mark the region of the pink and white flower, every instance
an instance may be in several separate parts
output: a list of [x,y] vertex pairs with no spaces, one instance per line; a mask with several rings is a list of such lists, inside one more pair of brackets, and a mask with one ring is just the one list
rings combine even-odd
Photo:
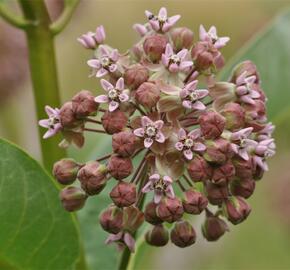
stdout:
[[88,32],[77,39],[86,49],[95,49],[97,46],[98,45],[104,42],[106,36],[105,33],[104,27],[102,25],[98,27],[97,27],[95,33],[90,31],[91,32]]
[[194,62],[186,60],[188,54],[188,50],[186,49],[184,49],[180,51],[176,54],[174,52],[172,46],[168,43],[166,46],[165,52],[166,53],[162,54],[162,62],[165,67],[168,68],[169,71],[173,73],[176,73],[180,71],[185,71],[192,67],[193,63]]
[[260,141],[266,140],[270,138],[271,138],[271,136],[275,129],[275,127],[271,122],[269,123],[261,130],[257,132],[257,140]]
[[117,244],[119,249],[121,250],[125,247],[123,246],[127,246],[131,252],[134,252],[135,250],[135,240],[131,234],[127,232],[122,232],[122,231],[116,234],[110,234],[106,240],[105,243],[108,244],[115,243]]
[[178,132],[178,139],[179,141],[175,144],[175,148],[179,151],[182,151],[183,154],[187,160],[191,160],[193,157],[194,152],[201,152],[206,150],[206,146],[198,140],[201,136],[201,133],[200,129],[195,129],[193,130],[187,134],[185,130],[181,128]]
[[124,80],[122,77],[117,80],[115,88],[110,82],[104,79],[101,79],[101,84],[104,90],[107,91],[107,95],[100,95],[95,98],[95,102],[100,103],[108,103],[109,105],[109,111],[111,112],[116,110],[120,105],[120,103],[127,102],[129,99],[129,90],[127,89],[124,90]]
[[215,48],[218,49],[219,49],[225,46],[230,39],[229,37],[218,37],[217,34],[217,30],[215,26],[211,26],[208,32],[205,29],[203,25],[200,25],[199,34],[200,40],[202,41],[206,41],[212,43]]
[[256,165],[260,167],[263,171],[268,171],[268,166],[266,162],[266,158],[271,157],[275,154],[276,144],[275,146],[274,139],[268,139],[257,143],[256,141],[255,144],[255,154],[253,157],[253,159]]
[[199,81],[195,80],[187,84],[180,92],[180,97],[182,101],[182,105],[186,108],[189,109],[200,110],[204,110],[207,108],[206,107],[200,100],[207,96],[209,93],[209,91],[205,89],[196,89],[198,82]]
[[62,130],[62,126],[60,122],[60,110],[57,108],[53,109],[53,108],[49,106],[45,106],[45,110],[49,118],[47,119],[43,119],[39,121],[39,125],[43,127],[48,129],[48,131],[44,134],[43,138],[46,139],[53,136]]
[[147,184],[143,187],[142,192],[145,193],[149,192],[153,190],[154,190],[154,201],[157,205],[160,202],[163,196],[166,196],[170,198],[174,198],[175,196],[174,191],[172,185],[173,181],[169,176],[165,176],[161,177],[159,174],[154,174],[149,177],[149,180]]
[[113,73],[118,70],[117,62],[119,58],[119,54],[117,49],[114,49],[110,51],[108,48],[103,45],[102,44],[99,48],[100,55],[99,55],[98,59],[92,59],[87,61],[87,63],[92,69],[93,67],[93,71],[97,78],[98,77],[102,77],[108,74],[109,73]]
[[169,17],[167,15],[167,9],[164,7],[162,7],[159,11],[158,16],[156,16],[151,12],[147,10],[145,12],[146,17],[147,17],[152,28],[154,30],[157,32],[159,31],[164,32],[166,32],[170,30],[176,23],[180,18],[181,17],[180,15],[176,15]]

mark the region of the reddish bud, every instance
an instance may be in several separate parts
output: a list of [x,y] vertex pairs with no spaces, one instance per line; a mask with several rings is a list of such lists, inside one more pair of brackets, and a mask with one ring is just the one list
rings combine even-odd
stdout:
[[121,131],[123,132],[116,133],[113,135],[112,140],[112,147],[114,152],[123,157],[128,157],[132,155],[135,152],[136,148],[136,136],[130,131]]
[[132,162],[130,158],[126,158],[115,155],[112,155],[108,163],[108,170],[109,172],[115,179],[120,180],[125,178],[131,174],[133,170],[133,166]]
[[107,181],[106,174],[106,166],[102,165],[95,161],[90,161],[92,162],[89,162],[79,170],[77,177],[81,183],[81,186],[85,192],[89,195],[94,195],[98,194],[103,190],[105,186]]
[[125,84],[131,89],[137,89],[140,85],[148,80],[149,76],[149,72],[147,68],[140,64],[136,64],[131,66],[126,70],[126,71],[124,75]]
[[148,58],[153,62],[158,62],[161,58],[161,57],[165,50],[168,41],[167,37],[163,35],[155,34],[156,35],[152,35],[146,38],[143,45],[143,48]]
[[188,28],[184,27],[179,27],[181,28],[174,28],[171,32],[171,36],[175,49],[178,51],[184,48],[188,49],[192,46],[193,42],[194,33]]
[[158,205],[156,204],[152,201],[147,204],[144,212],[145,218],[146,221],[151,224],[156,225],[162,223],[162,220],[157,216],[156,209]]
[[242,179],[247,179],[252,178],[254,167],[253,169],[253,164],[252,159],[247,160],[247,161],[241,158],[237,157],[234,160],[233,158],[233,163],[235,167],[236,176]]
[[150,245],[159,247],[164,246],[168,243],[169,238],[169,234],[166,228],[161,224],[155,226],[145,234],[145,238],[146,242]]
[[176,222],[174,227],[171,232],[171,241],[177,246],[182,248],[187,247],[195,243],[196,239],[196,234],[194,229],[188,221],[179,221],[177,222]]
[[53,167],[53,174],[54,176],[60,184],[66,185],[71,184],[76,180],[78,171],[80,167],[79,164],[76,163],[74,159],[73,159],[65,158],[67,159],[62,159],[55,163]]
[[98,107],[98,103],[95,102],[94,99],[95,98],[90,91],[84,90],[83,90],[78,93],[72,98],[72,109],[77,118],[82,118],[87,116],[92,115],[96,112]]
[[123,226],[125,231],[128,231],[133,234],[142,224],[144,221],[144,214],[138,208],[134,206],[132,206],[124,208],[124,226]]
[[235,169],[232,163],[228,162],[224,164],[214,168],[213,171],[212,178],[212,182],[218,185],[225,185],[227,184],[234,178],[235,174]]
[[182,199],[183,207],[185,212],[191,214],[199,214],[207,207],[208,203],[208,199],[201,193],[193,189],[192,189],[185,191],[183,195],[183,201]]
[[229,195],[228,187],[226,185],[224,186],[220,186],[208,181],[205,186],[206,188],[207,197],[210,203],[214,205],[219,205],[223,203],[223,201],[227,199]]
[[225,221],[219,218],[212,215],[208,215],[210,216],[207,216],[205,221],[202,227],[202,232],[204,237],[209,241],[214,241],[218,240],[221,236],[223,236],[226,231],[230,231],[229,230],[228,226]]
[[60,199],[65,210],[70,212],[79,210],[79,209],[83,208],[87,198],[87,196],[83,191],[83,190],[77,187],[71,186],[64,188],[60,193]]
[[255,64],[249,60],[247,60],[243,62],[234,67],[231,79],[230,80],[231,82],[236,83],[236,79],[242,74],[246,71],[247,71],[247,75],[248,77],[253,75],[256,76],[256,82],[254,83],[259,83],[259,77],[260,77],[258,73],[257,68]]
[[244,198],[249,198],[253,193],[254,192],[256,183],[255,182],[253,179],[249,178],[250,179],[237,179],[232,182],[231,186],[231,190],[232,194],[236,196],[240,196]]
[[136,188],[135,184],[126,182],[120,181],[112,190],[110,193],[110,196],[114,203],[116,205],[119,207],[127,207],[135,203],[136,201],[137,194],[136,192]]
[[65,103],[64,103],[60,110],[60,119],[61,125],[65,128],[69,128],[67,129],[74,128],[80,124],[80,123],[77,119],[72,107],[72,102],[67,102]]
[[188,168],[187,169],[189,174],[193,181],[197,182],[202,181],[204,181],[210,178],[212,173],[212,169],[210,165],[208,164],[206,160],[199,156],[195,156],[192,161],[188,164]]
[[160,91],[154,83],[148,82],[144,82],[144,83],[140,85],[136,92],[135,98],[140,104],[148,108],[151,108],[156,105],[160,97]]
[[203,136],[207,139],[214,139],[220,136],[222,133],[225,127],[225,119],[223,116],[216,112],[212,111],[209,111],[204,113],[200,116],[199,121],[201,129]]
[[225,118],[226,120],[226,129],[233,131],[235,131],[244,127],[245,123],[245,112],[242,106],[237,103],[229,103],[225,104],[224,108],[221,113]]
[[172,223],[182,218],[184,212],[183,208],[182,203],[178,198],[172,198],[174,199],[168,198],[166,198],[162,200],[157,207],[156,212],[158,217],[162,220],[167,222]]
[[102,212],[99,218],[100,222],[101,225],[104,230],[110,233],[116,234],[120,232],[122,230],[123,224],[123,210],[113,205],[112,205]]
[[126,127],[128,120],[128,118],[125,113],[119,110],[115,110],[117,111],[109,112],[110,111],[105,112],[101,119],[102,120],[102,124],[105,130],[108,134],[112,134],[117,133],[121,131]]

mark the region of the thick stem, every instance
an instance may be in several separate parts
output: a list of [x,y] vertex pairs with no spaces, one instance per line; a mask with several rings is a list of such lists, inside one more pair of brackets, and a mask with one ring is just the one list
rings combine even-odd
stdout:
[[[28,45],[29,53],[30,70],[32,82],[37,115],[37,119],[48,118],[43,108],[48,104],[54,107],[60,107],[60,100],[56,64],[53,36],[49,29],[50,19],[46,8],[44,2],[40,0],[36,1],[32,0],[19,0],[25,18],[29,21],[38,22],[33,25],[29,25],[26,29],[26,33]],[[42,136],[45,131],[44,129],[39,127],[39,132],[42,155],[44,166],[50,171],[54,162],[64,156],[65,154],[64,150],[59,148],[58,144],[60,140],[59,136],[54,137],[43,141]]]

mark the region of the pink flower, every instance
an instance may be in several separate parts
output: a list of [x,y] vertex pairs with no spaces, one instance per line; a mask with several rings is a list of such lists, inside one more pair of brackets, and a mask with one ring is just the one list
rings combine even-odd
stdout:
[[274,139],[268,139],[260,142],[259,143],[255,142],[255,154],[253,157],[253,159],[256,165],[260,167],[263,171],[268,171],[268,166],[265,160],[265,159],[274,155],[276,146],[275,147]]
[[275,127],[271,122],[267,124],[263,129],[258,132],[257,133],[257,140],[260,141],[266,140],[270,138],[271,138],[271,136],[275,129]]
[[108,93],[105,95],[100,95],[95,98],[95,102],[100,103],[108,103],[109,105],[109,111],[112,112],[116,110],[119,106],[120,104],[129,100],[129,90],[125,89],[124,91],[124,80],[122,77],[117,80],[115,88],[110,82],[106,81],[108,80],[101,79],[101,84],[103,88]]
[[252,87],[256,80],[256,76],[254,75],[247,77],[247,71],[245,71],[237,78],[236,83],[237,87],[236,89],[236,93],[238,97],[238,99],[242,102],[250,104],[255,105],[255,100],[253,99],[257,99],[260,97],[260,93],[252,88]]
[[116,234],[110,234],[106,240],[105,243],[108,244],[115,243],[117,244],[119,249],[122,250],[124,247],[125,244],[129,249],[132,252],[136,251],[135,250],[135,240],[130,233],[126,232],[120,232]]
[[138,32],[141,37],[145,36],[149,31],[147,27],[146,26],[146,25],[139,24],[135,24],[134,23],[133,28],[136,32]]
[[149,192],[153,190],[154,190],[154,200],[155,204],[158,204],[161,200],[164,195],[170,198],[174,198],[175,196],[174,191],[172,186],[173,180],[168,176],[164,176],[162,177],[158,174],[154,174],[149,177],[149,180],[147,184],[143,187],[142,192],[145,193]]
[[185,130],[181,128],[178,132],[178,139],[179,141],[175,144],[175,148],[179,151],[182,151],[186,159],[191,160],[193,157],[193,153],[196,152],[206,151],[206,147],[203,143],[196,141],[201,137],[201,133],[200,129],[195,129],[190,132],[187,135]]
[[117,49],[114,49],[110,52],[108,48],[103,45],[102,44],[99,48],[100,52],[100,57],[99,55],[98,59],[94,59],[88,60],[87,64],[94,70],[94,74],[96,74],[96,77],[102,77],[108,74],[108,73],[112,73],[116,71],[118,67],[117,62],[119,58],[119,54]]
[[186,58],[188,54],[188,50],[186,49],[184,49],[180,51],[176,54],[174,52],[172,46],[168,43],[166,46],[165,52],[166,53],[162,54],[162,62],[164,66],[168,68],[170,72],[175,73],[179,72],[180,71],[184,71],[191,67],[193,64],[193,62],[191,61],[187,61]]
[[103,26],[102,25],[98,27],[97,26],[95,34],[94,32],[88,32],[77,39],[86,49],[95,49],[97,46],[98,45],[104,42],[105,38],[105,31]]
[[159,11],[158,16],[156,16],[152,13],[151,12],[146,10],[145,13],[145,14],[148,19],[151,26],[156,32],[160,31],[162,32],[166,32],[170,30],[180,18],[182,16],[178,15],[175,15],[171,17],[167,17],[167,9],[164,7],[162,7]]
[[202,41],[206,41],[212,43],[216,49],[219,49],[225,46],[230,39],[229,37],[218,37],[217,34],[217,30],[215,26],[211,26],[208,32],[207,33],[203,25],[200,25],[199,34],[201,42]]
[[47,119],[43,119],[39,121],[39,125],[43,127],[48,129],[48,131],[44,134],[43,138],[46,139],[53,136],[59,132],[62,128],[62,126],[60,122],[60,114],[59,116],[60,110],[57,108],[54,109],[49,106],[45,106],[45,110],[49,118]]
[[206,106],[199,100],[205,97],[209,94],[209,91],[205,89],[196,89],[198,82],[199,81],[195,80],[187,84],[180,92],[180,96],[182,100],[182,104],[185,108],[190,109],[201,110],[205,110],[206,108]]
[[144,145],[146,148],[150,148],[154,141],[156,141],[160,143],[162,143],[165,141],[165,137],[161,130],[163,126],[164,122],[162,120],[158,120],[154,122],[149,118],[147,116],[143,116],[141,119],[142,127],[134,130],[134,134],[139,137],[143,137],[144,139]]

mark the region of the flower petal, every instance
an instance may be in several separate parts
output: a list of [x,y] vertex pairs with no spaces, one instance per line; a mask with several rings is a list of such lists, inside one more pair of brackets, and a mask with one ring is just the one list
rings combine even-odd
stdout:
[[163,133],[162,132],[158,132],[156,135],[155,140],[160,143],[164,143],[165,139],[165,137]]
[[183,61],[182,63],[181,61],[180,68],[182,71],[183,71],[192,66],[193,64],[193,62],[191,61]]
[[165,51],[165,55],[168,57],[172,56],[173,55],[173,51],[172,46],[168,43],[167,43]]
[[192,140],[195,140],[201,136],[201,131],[198,127],[197,129],[192,130],[188,135]]
[[185,140],[186,138],[186,131],[182,128],[180,128],[178,132],[178,139],[181,140]]
[[199,37],[201,41],[204,41],[206,38],[207,37],[207,33],[203,25],[200,25],[199,30]]
[[92,59],[87,61],[88,66],[89,66],[96,69],[100,69],[101,67],[100,61],[97,59]]
[[109,111],[112,112],[116,110],[119,106],[119,103],[114,101],[111,101],[109,104]]
[[159,130],[163,127],[164,123],[162,120],[158,120],[154,122],[154,126]]
[[175,144],[175,148],[179,151],[182,151],[184,146],[184,144],[180,142],[178,142]]
[[164,182],[169,184],[173,183],[173,182],[172,178],[166,175],[166,176],[163,177]]
[[155,182],[159,180],[160,179],[160,175],[156,173],[156,174],[151,175],[149,178],[149,179],[151,182]]
[[153,143],[153,140],[150,138],[145,138],[144,143],[145,148],[150,148]]
[[200,152],[201,151],[205,151],[206,149],[206,147],[203,143],[197,142],[194,144],[193,150],[196,151]]
[[142,126],[145,127],[149,125],[152,125],[153,123],[153,122],[149,117],[145,116],[144,115],[141,119]]
[[192,108],[196,110],[205,110],[206,108],[206,107],[201,101],[197,101],[192,104]]
[[158,17],[162,18],[167,19],[167,9],[165,7],[161,7],[158,14]]
[[50,126],[50,122],[49,119],[41,119],[43,120],[39,120],[38,124],[42,127],[47,128]]
[[166,190],[165,192],[167,197],[171,198],[171,199],[175,198],[175,195],[174,190],[172,186],[173,185],[169,185]]
[[102,68],[98,70],[96,74],[96,77],[99,78],[104,76],[108,74],[108,71],[106,69]]
[[124,80],[121,76],[116,83],[116,89],[121,90],[125,89],[124,88]]
[[109,99],[107,95],[100,95],[96,97],[95,98],[95,102],[100,103],[108,103],[109,101]]
[[142,192],[145,193],[146,193],[150,192],[153,188],[152,187],[152,183],[151,182],[147,182],[145,186],[142,188]]
[[196,93],[199,99],[201,99],[205,97],[209,94],[209,91],[206,89],[198,89],[197,91],[196,89]]
[[155,190],[154,195],[154,202],[155,204],[159,204],[160,200],[161,202],[162,196],[162,192],[161,192],[157,190]]
[[53,129],[48,129],[46,133],[43,135],[43,139],[46,139],[53,136],[57,133],[57,130]]
[[193,153],[190,149],[186,149],[188,150],[183,151],[183,153],[186,159],[191,160],[193,157]]
[[104,79],[101,79],[100,83],[101,83],[102,88],[106,91],[108,91],[114,89],[114,86],[108,81]]
[[126,232],[124,235],[124,242],[132,253],[135,251],[135,239],[131,236],[132,235]]
[[145,131],[144,133],[144,128],[139,128],[137,129],[136,129],[133,131],[134,135],[140,137],[144,137]]
[[112,73],[116,71],[118,67],[116,64],[111,64],[109,67],[110,72]]
[[177,53],[177,56],[182,60],[185,58],[188,53],[188,50],[187,49],[183,49]]
[[230,39],[229,37],[220,37],[222,38],[217,38],[219,39],[215,42],[214,47],[217,49],[219,49],[225,46]]
[[125,93],[123,93],[118,96],[121,102],[125,102],[129,100],[129,96]]
[[183,107],[187,108],[188,109],[192,109],[192,103],[188,100],[184,100],[182,103]]

